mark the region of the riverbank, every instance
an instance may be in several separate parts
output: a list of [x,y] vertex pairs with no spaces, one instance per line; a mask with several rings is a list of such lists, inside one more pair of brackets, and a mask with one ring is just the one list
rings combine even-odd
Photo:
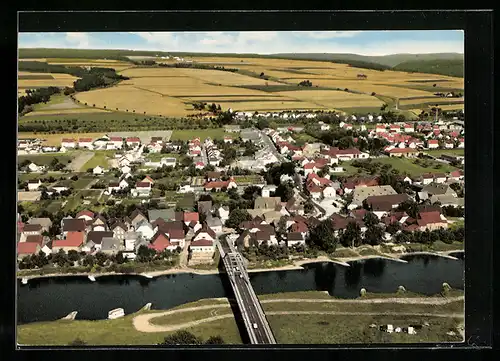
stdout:
[[[330,262],[348,267],[350,262],[354,262],[378,258],[398,262],[407,263],[407,261],[401,258],[408,256],[422,255],[437,256],[456,260],[457,258],[448,255],[451,253],[463,252],[463,250],[448,250],[450,251],[432,252],[423,252],[419,251],[415,252],[399,253],[381,253],[366,255],[362,255],[350,257],[334,257],[320,256],[315,258],[295,260],[293,264],[277,267],[248,269],[248,273],[255,273],[276,271],[299,270],[303,269],[303,265],[314,263]],[[64,274],[58,273],[39,275],[24,275],[18,271],[17,279],[31,279],[57,277],[66,277],[81,276],[85,277],[92,276],[96,278],[104,276],[130,275],[135,276],[142,276],[147,278],[156,277],[167,275],[179,274],[211,275],[220,273],[218,269],[203,270],[186,267],[176,267],[171,269],[147,272],[145,273],[118,273],[114,272],[92,273],[66,273]]]
[[[323,292],[292,292],[259,296],[278,343],[292,344],[347,343],[376,342],[431,342],[460,341],[458,331],[455,337],[445,334],[451,330],[456,330],[463,321],[463,292],[454,290],[447,298],[442,295],[425,296],[414,294],[379,294],[373,298],[360,297],[356,299],[346,300],[328,296]],[[115,345],[153,345],[162,341],[165,336],[179,330],[185,330],[204,338],[220,334],[227,344],[242,344],[237,325],[226,298],[216,298],[187,303],[168,310],[140,311],[115,320],[88,321],[84,320],[62,320],[27,324],[18,327],[18,343],[22,345],[66,345],[78,338],[90,345],[110,346]],[[369,327],[371,324],[382,325],[389,323],[402,327],[409,324],[427,325],[415,335],[401,334],[388,334]]]

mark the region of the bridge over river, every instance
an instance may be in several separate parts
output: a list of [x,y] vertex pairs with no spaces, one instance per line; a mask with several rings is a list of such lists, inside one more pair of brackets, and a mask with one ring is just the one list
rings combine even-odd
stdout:
[[225,269],[227,273],[240,311],[251,343],[254,344],[276,344],[276,341],[265,315],[264,311],[256,295],[250,282],[247,270],[242,256],[235,248],[231,241],[217,240],[216,243]]

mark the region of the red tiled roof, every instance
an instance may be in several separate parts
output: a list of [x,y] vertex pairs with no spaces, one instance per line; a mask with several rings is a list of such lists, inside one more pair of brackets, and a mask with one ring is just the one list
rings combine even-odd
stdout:
[[157,233],[153,238],[153,242],[148,246],[149,248],[154,249],[158,252],[160,252],[164,250],[168,247],[172,245],[168,237],[163,234],[159,233]]
[[292,225],[290,228],[291,232],[306,232],[308,231],[308,227],[306,223],[302,222],[297,222],[293,224]]
[[136,188],[150,188],[151,186],[152,185],[148,182],[137,182],[136,184]]
[[213,241],[209,240],[203,238],[199,240],[191,242],[191,244],[190,245],[195,247],[206,246],[213,246]]
[[91,218],[94,218],[94,213],[88,210],[83,210],[76,214],[76,218],[78,218],[82,216],[87,216]]
[[147,175],[143,180],[142,182],[147,182],[154,183],[154,181],[151,177]]
[[304,165],[304,169],[313,169],[315,167],[316,163],[308,163]]
[[311,183],[307,185],[307,188],[310,193],[320,193],[322,192],[322,188],[318,186],[313,183]]
[[461,171],[457,170],[452,172],[451,171],[450,176],[455,177],[459,177],[463,175],[463,173]]
[[196,165],[199,166],[203,166],[206,165],[202,162],[197,162]]
[[215,188],[223,188],[228,186],[229,182],[230,181],[215,181],[211,182],[207,182],[204,186],[204,188],[208,189]]
[[420,219],[417,220],[417,224],[420,226],[426,226],[427,224],[438,223],[447,223],[441,219],[440,214],[438,211],[432,211],[434,212],[430,212],[420,213]]
[[76,142],[76,139],[72,138],[64,138],[63,137],[62,142],[67,143]]
[[438,140],[430,140],[429,139],[428,144],[438,144],[439,143]]
[[79,138],[79,142],[92,142],[92,138]]
[[121,137],[110,137],[110,141],[117,142],[115,141],[119,141],[122,142],[123,140],[123,138]]
[[17,254],[35,254],[37,250],[37,247],[41,247],[41,244],[29,242],[19,242],[17,246]]
[[386,152],[394,154],[395,153],[411,153],[418,152],[415,149],[411,148],[396,148],[389,150]]
[[185,236],[184,231],[185,230],[177,229],[172,229],[168,231],[168,232],[170,239],[176,239],[174,240],[184,239]]
[[136,137],[127,137],[126,140],[126,142],[140,142],[140,138]]
[[53,243],[53,248],[56,247],[78,247],[82,245],[84,240],[84,233],[82,232],[68,232],[65,240],[54,240]]
[[199,214],[196,212],[185,212],[184,215],[184,222],[189,222],[194,221],[198,222],[199,220]]

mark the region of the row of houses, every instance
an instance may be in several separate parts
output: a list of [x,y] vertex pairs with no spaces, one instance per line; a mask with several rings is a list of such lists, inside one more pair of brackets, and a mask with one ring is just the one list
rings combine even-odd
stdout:
[[121,251],[127,257],[134,259],[138,248],[143,245],[160,252],[166,249],[170,250],[183,249],[186,245],[186,241],[190,240],[190,250],[194,253],[201,252],[204,256],[213,255],[216,234],[222,232],[222,224],[219,218],[211,217],[202,224],[199,220],[199,212],[176,212],[172,209],[165,210],[149,210],[147,216],[136,210],[123,219],[117,219],[107,220],[102,216],[87,210],[79,212],[75,217],[65,217],[61,222],[61,234],[52,240],[45,236],[53,223],[47,218],[31,218],[26,225],[18,221],[18,231],[19,235],[18,252],[19,259],[28,254],[33,254],[42,250],[47,253],[55,253],[62,249],[66,252],[70,250],[75,250],[90,253],[101,252],[109,254],[115,254]]

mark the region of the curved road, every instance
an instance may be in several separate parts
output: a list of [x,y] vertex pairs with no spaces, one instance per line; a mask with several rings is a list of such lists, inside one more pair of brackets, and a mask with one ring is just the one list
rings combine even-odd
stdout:
[[[181,324],[165,326],[153,325],[150,321],[155,318],[183,312],[197,311],[206,309],[229,308],[229,303],[219,304],[201,306],[149,314],[137,315],[133,320],[133,325],[137,331],[149,333],[175,331],[222,319],[234,317],[231,313],[210,317]],[[278,299],[261,301],[261,303],[277,303],[281,302],[296,303],[374,303],[378,304],[387,303],[421,304],[436,305],[445,304],[465,299],[462,296],[445,299],[435,299],[431,298],[427,299],[415,298],[394,298],[376,299],[358,300],[354,301],[350,300],[328,299],[323,300],[319,299]],[[449,317],[460,318],[465,316],[461,313],[453,313],[437,314],[433,313],[385,312],[348,312],[326,311],[269,311],[265,315],[286,315],[290,314],[299,315],[313,314],[338,315],[367,315],[371,316],[382,315],[406,315],[436,317]]]

